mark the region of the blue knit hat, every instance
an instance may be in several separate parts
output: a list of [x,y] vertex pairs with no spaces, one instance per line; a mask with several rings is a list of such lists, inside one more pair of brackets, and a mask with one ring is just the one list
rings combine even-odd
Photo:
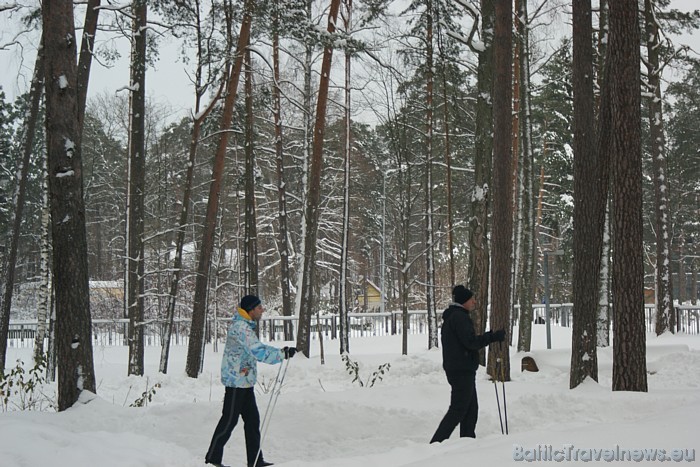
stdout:
[[248,312],[252,311],[256,307],[261,304],[261,300],[257,296],[253,295],[245,295],[241,300],[240,304],[240,308]]

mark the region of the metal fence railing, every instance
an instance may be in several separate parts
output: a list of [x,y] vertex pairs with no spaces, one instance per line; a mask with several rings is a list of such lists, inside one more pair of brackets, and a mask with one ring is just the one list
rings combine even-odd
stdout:
[[[349,313],[349,330],[351,338],[393,335],[404,333],[402,312],[395,311],[380,313]],[[128,319],[94,319],[92,323],[93,346],[127,346]],[[286,335],[296,336],[298,325],[298,317],[266,316],[260,320],[260,338],[264,341],[277,341],[284,340]],[[8,339],[8,347],[25,347],[33,345],[37,329],[37,320],[10,320]],[[689,334],[700,334],[700,305],[676,305],[677,331]],[[320,334],[325,339],[337,339],[340,332],[340,319],[338,315],[330,314],[311,317],[311,339],[318,339]],[[144,324],[144,338],[146,346],[161,346],[165,332],[165,320],[150,320]],[[210,319],[205,323],[205,338],[207,342],[224,341],[229,323],[228,318]],[[550,304],[550,325],[570,327],[573,304]],[[423,310],[408,311],[408,326],[406,330],[409,334],[426,334],[428,330],[427,312]],[[175,320],[170,345],[188,345],[190,330],[190,320],[182,318]],[[655,305],[645,305],[645,318],[647,332],[655,332]],[[534,304],[533,322],[537,324],[545,324],[545,304]],[[438,312],[438,324],[442,323]],[[513,314],[517,315],[517,305]]]

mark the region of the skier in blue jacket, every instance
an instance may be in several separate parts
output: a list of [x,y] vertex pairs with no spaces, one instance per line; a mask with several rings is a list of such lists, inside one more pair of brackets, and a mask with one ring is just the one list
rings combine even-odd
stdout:
[[257,361],[273,364],[281,363],[283,359],[291,358],[296,352],[295,347],[285,347],[281,349],[263,344],[256,335],[257,324],[264,311],[261,301],[257,296],[247,295],[241,299],[240,306],[234,315],[229,328],[221,366],[221,380],[225,388],[223,411],[212,438],[210,446],[204,461],[218,467],[222,467],[223,449],[238,421],[239,416],[243,418],[248,467],[260,467],[274,465],[263,460],[262,451],[256,463],[256,457],[260,448],[260,418],[254,391],[257,375]]

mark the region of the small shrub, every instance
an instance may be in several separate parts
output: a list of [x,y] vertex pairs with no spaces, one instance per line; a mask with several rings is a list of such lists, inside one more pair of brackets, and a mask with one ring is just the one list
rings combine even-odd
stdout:
[[48,383],[45,373],[47,362],[47,355],[43,353],[35,362],[33,368],[26,371],[24,367],[24,362],[19,359],[16,362],[16,366],[6,373],[0,374],[0,402],[4,412],[12,410],[24,411],[33,410],[43,411],[55,407],[54,400],[43,393],[44,385]]
[[269,394],[275,387],[277,378],[266,378],[262,376],[257,380],[257,385],[259,389],[262,394]]
[[344,353],[340,358],[345,362],[346,370],[353,378],[352,382],[358,382],[360,387],[373,387],[377,381],[383,380],[383,375],[390,370],[390,363],[381,364],[373,373],[363,380],[360,374],[360,366],[358,362],[351,360],[348,354]]
[[156,393],[156,389],[161,388],[161,383],[155,383],[152,387],[148,388],[148,378],[146,381],[146,389],[139,398],[136,399],[129,407],[146,407],[149,402],[151,402],[153,397]]

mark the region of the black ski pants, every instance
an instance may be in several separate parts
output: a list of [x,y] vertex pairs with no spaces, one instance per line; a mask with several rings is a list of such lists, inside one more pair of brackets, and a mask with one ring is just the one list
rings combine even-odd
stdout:
[[[207,463],[220,464],[222,460],[224,447],[237,423],[240,415],[243,420],[248,465],[254,465],[257,454],[260,447],[260,417],[255,397],[254,388],[238,388],[226,387],[222,415],[216,427],[205,459]],[[260,460],[264,459],[261,452]]]
[[463,371],[459,373],[447,372],[447,378],[451,388],[451,394],[450,405],[447,412],[438,427],[430,442],[441,442],[450,437],[457,425],[460,425],[460,437],[468,437],[475,438],[475,428],[478,416],[478,405],[475,381],[476,372]]

